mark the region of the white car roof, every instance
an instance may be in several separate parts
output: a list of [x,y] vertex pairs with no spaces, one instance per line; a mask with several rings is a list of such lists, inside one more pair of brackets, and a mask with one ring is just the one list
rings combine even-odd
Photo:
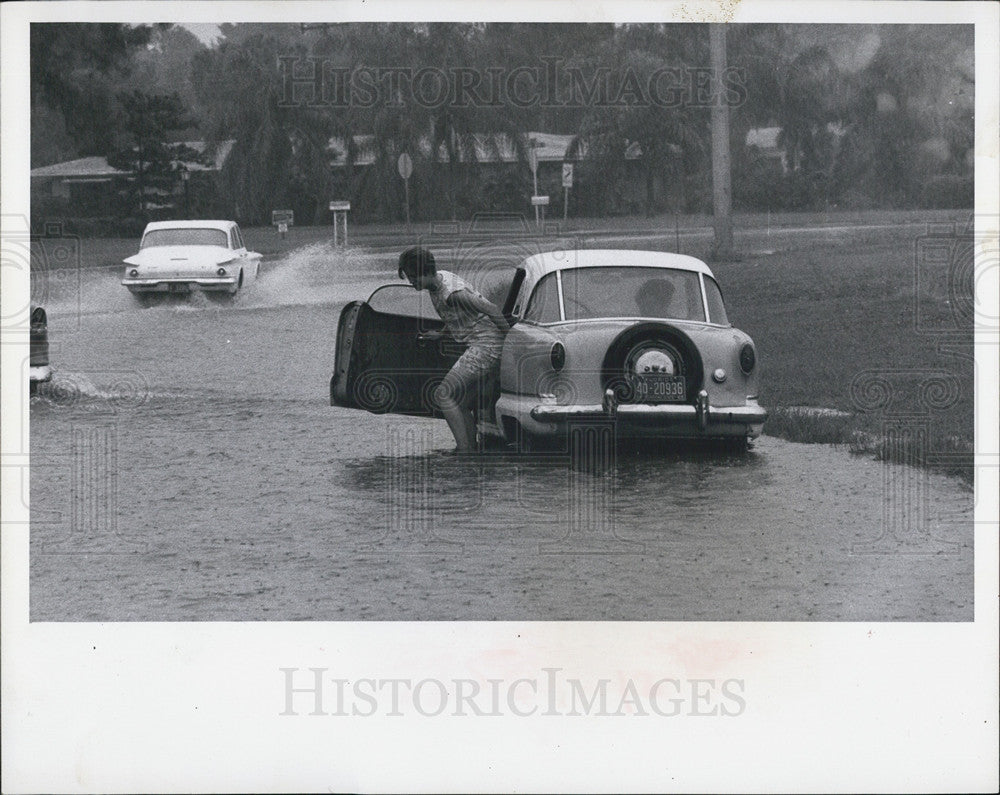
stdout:
[[702,261],[694,257],[673,253],[624,249],[588,249],[584,250],[560,250],[534,255],[526,259],[521,265],[526,271],[525,284],[534,284],[545,275],[552,272],[566,269],[592,267],[660,267],[699,272],[714,278],[710,268]]
[[226,232],[236,225],[235,221],[219,220],[177,220],[173,221],[169,221],[149,222],[146,227],[143,234],[151,231],[165,229],[215,229]]

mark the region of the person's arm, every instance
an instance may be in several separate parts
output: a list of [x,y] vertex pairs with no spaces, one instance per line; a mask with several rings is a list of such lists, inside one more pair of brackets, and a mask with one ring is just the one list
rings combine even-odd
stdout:
[[498,307],[489,301],[465,290],[459,290],[454,292],[448,297],[447,302],[455,306],[480,312],[486,315],[502,333],[506,333],[511,327]]

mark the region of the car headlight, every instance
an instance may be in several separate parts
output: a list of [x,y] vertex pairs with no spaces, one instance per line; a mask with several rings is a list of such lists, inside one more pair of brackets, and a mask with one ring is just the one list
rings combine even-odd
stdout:
[[739,357],[741,371],[748,376],[752,371],[755,365],[756,357],[754,349],[751,344],[747,343],[742,346]]

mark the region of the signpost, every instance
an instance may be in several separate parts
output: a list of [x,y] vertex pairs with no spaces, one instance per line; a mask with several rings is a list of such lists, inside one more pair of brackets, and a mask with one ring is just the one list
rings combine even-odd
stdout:
[[573,163],[566,163],[564,162],[562,166],[562,185],[564,189],[564,225],[566,221],[568,213],[568,200],[569,190],[573,184],[573,174],[574,168]]
[[289,227],[293,225],[294,221],[294,212],[288,208],[281,210],[272,210],[272,217],[271,224],[276,227],[282,238],[285,237]]
[[537,180],[538,158],[537,152],[535,148],[538,144],[533,140],[529,142],[528,160],[533,176],[533,191],[532,204],[535,208],[536,227],[540,227],[539,212],[539,208],[540,204],[536,203],[534,199],[538,197],[538,184]]
[[405,200],[405,206],[407,230],[409,231],[411,222],[410,220],[409,183],[409,179],[412,174],[413,165],[412,160],[408,153],[404,152],[399,155],[397,166],[399,175],[404,180]]
[[350,210],[350,201],[331,201],[329,204],[329,210],[333,213],[334,221],[334,236],[333,240],[334,246],[338,246],[338,228],[342,219],[343,227],[343,242],[340,244],[346,246],[348,238],[347,229],[347,214]]
[[[533,195],[531,198],[531,202],[535,209],[536,217],[536,226],[541,230],[541,221],[544,220],[544,208],[549,205],[549,195]],[[541,220],[539,220],[539,211],[541,211]]]

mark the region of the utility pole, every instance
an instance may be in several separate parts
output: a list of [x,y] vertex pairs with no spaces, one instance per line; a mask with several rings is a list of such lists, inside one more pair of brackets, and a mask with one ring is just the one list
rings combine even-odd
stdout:
[[729,112],[723,80],[727,62],[726,47],[726,25],[712,22],[709,26],[710,48],[710,60],[712,72],[713,103],[711,110],[714,238],[713,257],[716,261],[735,258],[731,212],[731,165],[729,131]]

